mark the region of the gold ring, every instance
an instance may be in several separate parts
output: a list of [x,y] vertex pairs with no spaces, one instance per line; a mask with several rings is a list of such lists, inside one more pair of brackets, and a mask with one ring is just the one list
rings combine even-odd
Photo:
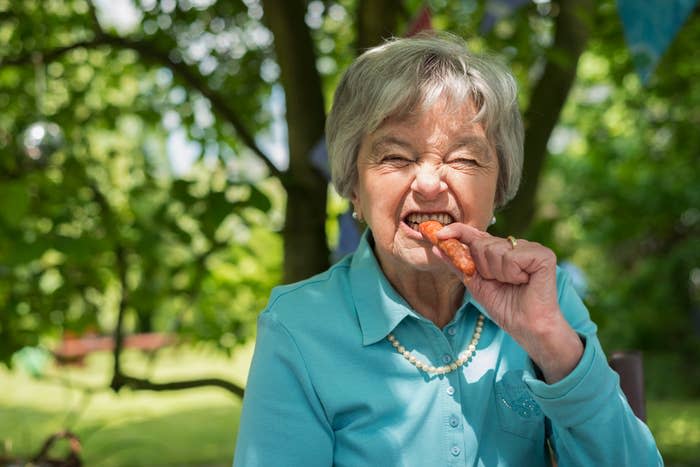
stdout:
[[511,243],[512,247],[512,249],[516,249],[514,248],[516,247],[518,242],[517,241],[512,235],[509,235],[507,238],[507,240]]

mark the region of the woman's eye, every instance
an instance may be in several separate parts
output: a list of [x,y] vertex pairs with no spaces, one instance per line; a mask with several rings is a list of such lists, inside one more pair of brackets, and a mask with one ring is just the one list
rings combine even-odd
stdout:
[[396,155],[389,155],[382,158],[382,163],[397,166],[401,166],[411,164],[412,160],[404,156]]
[[455,158],[450,161],[450,164],[458,166],[479,166],[479,162],[475,159],[469,158]]

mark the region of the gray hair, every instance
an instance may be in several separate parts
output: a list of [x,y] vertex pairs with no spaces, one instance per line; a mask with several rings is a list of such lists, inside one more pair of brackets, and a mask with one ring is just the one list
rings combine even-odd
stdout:
[[351,198],[358,179],[357,158],[362,138],[374,131],[389,117],[406,115],[420,106],[428,106],[444,94],[457,104],[471,98],[479,111],[473,120],[483,124],[489,141],[495,146],[499,163],[499,171],[495,202],[496,207],[501,207],[514,197],[519,185],[522,171],[524,131],[517,100],[517,85],[510,71],[494,57],[469,53],[464,41],[452,35],[431,33],[400,39],[392,39],[367,51],[357,58],[344,74],[335,92],[334,103],[326,123],[326,134],[332,181],[338,193],[343,197]]

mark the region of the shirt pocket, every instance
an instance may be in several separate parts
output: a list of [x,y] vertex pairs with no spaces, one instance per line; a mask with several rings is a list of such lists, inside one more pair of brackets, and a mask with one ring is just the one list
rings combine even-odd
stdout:
[[528,388],[522,380],[523,370],[515,370],[504,373],[502,378],[495,383],[495,391],[497,411],[500,426],[502,430],[522,438],[544,442],[545,432],[545,418],[541,409],[532,396]]

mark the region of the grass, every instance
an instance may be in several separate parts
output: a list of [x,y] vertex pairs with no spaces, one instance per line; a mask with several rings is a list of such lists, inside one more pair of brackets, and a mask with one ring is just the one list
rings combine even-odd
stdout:
[[[157,466],[206,467],[230,467],[234,449],[241,401],[221,389],[207,388],[173,392],[126,391],[116,394],[104,389],[89,394],[81,390],[79,386],[106,387],[111,360],[109,354],[93,354],[84,368],[49,368],[46,378],[37,380],[20,371],[9,371],[0,366],[0,456],[9,454],[25,459],[37,451],[41,444],[50,434],[65,428],[73,430],[80,438],[83,449],[82,456],[86,466],[123,467]],[[160,380],[212,376],[223,377],[244,385],[252,350],[250,344],[236,352],[235,358],[228,359],[206,349],[179,348],[162,351],[154,365],[137,352],[129,352],[124,356],[128,371]],[[650,427],[655,436],[667,466],[678,467],[700,466],[700,400],[669,400],[665,401],[648,401],[647,408]]]
[[[176,392],[124,391],[117,394],[105,389],[90,393],[76,388],[84,386],[104,388],[108,379],[107,371],[111,360],[109,354],[93,354],[83,369],[50,368],[45,379],[34,379],[20,371],[0,370],[0,452],[25,459],[35,453],[50,434],[67,427],[77,434],[83,447],[82,456],[86,466],[149,466],[231,466],[240,410],[240,400],[228,392],[215,388],[194,389]],[[172,349],[161,352],[151,372],[148,360],[136,352],[126,353],[126,366],[129,371],[158,380],[212,376],[225,378],[244,384],[253,347],[249,346],[241,349],[233,359],[227,359],[215,353],[196,349]],[[61,445],[53,457],[62,457],[66,447]]]
[[661,453],[668,466],[700,467],[700,400],[665,400],[663,401],[649,401],[647,405],[648,424],[655,437]]

